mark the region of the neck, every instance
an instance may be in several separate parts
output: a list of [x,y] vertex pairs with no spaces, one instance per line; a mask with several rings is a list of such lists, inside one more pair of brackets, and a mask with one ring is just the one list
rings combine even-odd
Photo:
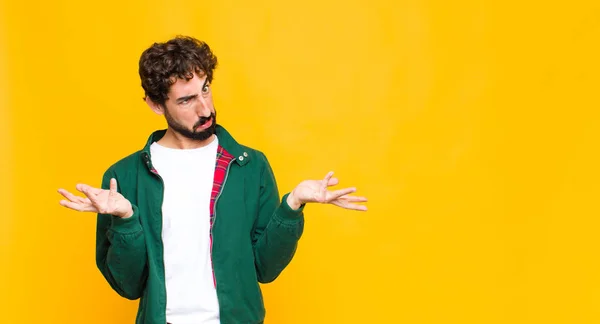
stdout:
[[215,138],[214,134],[204,141],[191,139],[175,132],[172,129],[168,128],[165,134],[157,143],[164,147],[175,149],[194,149],[203,147],[209,145]]

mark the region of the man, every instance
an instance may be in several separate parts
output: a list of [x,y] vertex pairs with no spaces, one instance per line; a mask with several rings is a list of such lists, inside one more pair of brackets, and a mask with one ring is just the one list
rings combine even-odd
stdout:
[[146,102],[155,113],[165,116],[168,128],[151,134],[144,148],[120,160],[105,171],[101,189],[80,183],[75,188],[86,196],[78,197],[63,189],[58,190],[67,199],[60,202],[62,206],[79,211],[97,213],[96,263],[99,269],[113,289],[123,297],[134,300],[140,298],[136,324],[263,323],[265,314],[262,296],[258,283],[267,283],[276,279],[294,256],[304,225],[303,209],[307,203],[326,203],[353,210],[366,210],[364,197],[350,196],[354,188],[329,191],[328,187],[338,184],[331,171],[323,180],[305,180],[280,199],[274,175],[267,159],[263,153],[238,143],[217,121],[210,85],[218,61],[207,44],[190,37],[177,37],[165,43],[156,43],[142,53],[139,64],[139,72]]

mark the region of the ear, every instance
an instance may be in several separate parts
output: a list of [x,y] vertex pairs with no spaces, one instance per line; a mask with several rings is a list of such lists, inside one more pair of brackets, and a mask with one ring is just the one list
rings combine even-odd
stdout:
[[152,101],[147,95],[144,99],[146,103],[155,113],[159,115],[163,115],[164,113],[164,107],[161,105]]

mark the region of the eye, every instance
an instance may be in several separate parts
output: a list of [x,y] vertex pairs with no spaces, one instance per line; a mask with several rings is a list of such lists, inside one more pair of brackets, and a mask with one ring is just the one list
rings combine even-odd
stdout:
[[190,99],[186,99],[184,100],[183,100],[179,103],[181,104],[185,104],[189,103]]
[[209,89],[209,84],[207,84],[209,83],[205,84],[202,90],[203,93],[206,94],[209,92],[210,88]]

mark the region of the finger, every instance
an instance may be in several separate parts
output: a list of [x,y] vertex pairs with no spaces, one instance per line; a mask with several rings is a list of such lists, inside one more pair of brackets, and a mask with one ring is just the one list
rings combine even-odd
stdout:
[[331,203],[339,207],[346,209],[360,211],[367,211],[367,207],[363,205],[353,204],[348,203],[343,201],[336,200]]
[[86,204],[81,204],[65,200],[61,200],[60,203],[61,206],[69,208],[77,211],[84,212],[97,212],[97,210],[94,206]]
[[109,193],[111,196],[116,194],[117,192],[117,182],[115,178],[111,178],[110,183],[110,191]]
[[332,201],[337,199],[343,196],[347,195],[356,191],[356,188],[352,187],[353,188],[346,188],[334,191],[328,192],[329,193],[327,199],[327,201]]
[[331,172],[328,172],[324,179],[322,181],[320,191],[320,197],[322,201],[325,201],[327,196],[327,190],[328,184],[332,177],[334,172],[333,171],[329,171]]
[[98,209],[101,204],[98,199],[98,196],[94,194],[89,194],[88,197],[92,205],[97,209]]
[[354,196],[346,195],[338,198],[339,200],[343,200],[349,202],[366,202],[368,201],[366,197]]
[[328,186],[334,186],[338,184],[339,184],[339,179],[334,177],[330,179],[328,183]]
[[345,208],[347,209],[359,211],[366,211],[368,210],[367,206],[355,204],[350,204]]
[[334,173],[335,172],[331,171],[330,172],[329,171],[323,180],[323,183],[327,184],[330,180],[332,177]]
[[85,184],[77,184],[76,187],[77,190],[83,193],[85,191],[89,193],[98,194],[102,192],[102,189],[95,188]]
[[73,202],[84,202],[85,200],[84,198],[77,196],[74,195],[68,191],[64,189],[58,189],[58,192],[62,195],[69,200]]
[[100,205],[97,196],[97,194],[93,192],[94,188],[87,186],[86,188],[85,186],[81,188],[81,192],[84,193],[92,205],[96,208]]

